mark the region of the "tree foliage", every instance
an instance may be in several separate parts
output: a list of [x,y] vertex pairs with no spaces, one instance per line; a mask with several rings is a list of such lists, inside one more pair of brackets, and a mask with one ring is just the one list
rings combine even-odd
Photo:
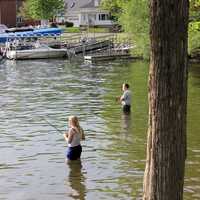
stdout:
[[149,23],[148,4],[148,0],[103,0],[102,2],[102,6],[104,9],[108,9],[111,13],[113,15],[117,18],[118,22],[122,25],[123,29],[130,34],[131,34],[136,46],[137,47],[133,50],[138,54],[143,55],[143,57],[149,57]]
[[118,19],[121,14],[123,10],[123,6],[124,2],[128,2],[130,0],[123,0],[125,1],[117,0],[104,0],[101,2],[101,6],[105,9],[109,10],[112,16],[114,16],[115,19]]
[[200,21],[200,0],[190,0],[190,19],[193,18],[199,19]]
[[124,30],[128,32],[130,34],[132,34],[133,39],[136,44],[136,48],[135,51],[137,51],[137,54],[142,54],[145,58],[149,57],[149,48],[150,44],[149,35],[149,19],[148,4],[148,0],[130,0],[130,1],[123,5],[123,11],[119,19],[120,22],[124,28]]
[[189,32],[189,51],[190,53],[195,50],[195,49],[200,48],[200,0],[190,0],[190,15]]
[[28,4],[24,1],[22,4],[22,5],[19,9],[18,16],[20,16],[24,18],[25,19],[30,19],[31,17],[29,14],[28,10],[29,10]]
[[24,17],[29,18],[35,19],[37,20],[46,19],[46,20],[54,18],[58,13],[60,10],[61,12],[64,7],[64,0],[26,0],[20,10],[20,12]]
[[[145,57],[149,57],[149,48],[150,44],[149,37],[149,9],[148,5],[149,1],[147,0],[102,0],[102,7],[110,11],[111,13],[118,21],[122,26],[125,31],[132,35],[133,39],[136,44],[136,52],[141,54]],[[200,0],[190,0],[190,12],[189,35],[189,51],[198,47],[200,47]]]

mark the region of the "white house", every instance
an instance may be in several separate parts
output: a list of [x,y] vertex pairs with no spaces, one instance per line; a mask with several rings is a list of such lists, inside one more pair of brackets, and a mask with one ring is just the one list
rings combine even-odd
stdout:
[[111,19],[110,21],[110,16],[109,12],[101,9],[100,6],[100,0],[65,0],[65,5],[66,11],[65,20],[73,23],[75,27],[86,26],[92,26],[109,27],[113,25],[113,21]]

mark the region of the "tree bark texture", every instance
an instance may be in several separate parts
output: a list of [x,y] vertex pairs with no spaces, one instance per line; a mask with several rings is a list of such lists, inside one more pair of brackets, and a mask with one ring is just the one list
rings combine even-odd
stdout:
[[186,120],[187,98],[187,83],[188,69],[187,48],[188,32],[187,34],[188,24],[188,12],[189,4],[188,0],[150,0],[150,16],[151,20],[150,27],[151,51],[149,78],[149,122],[147,148],[147,154],[146,167],[144,177],[144,189],[143,200],[179,200],[183,199],[184,172],[185,168],[186,150]]

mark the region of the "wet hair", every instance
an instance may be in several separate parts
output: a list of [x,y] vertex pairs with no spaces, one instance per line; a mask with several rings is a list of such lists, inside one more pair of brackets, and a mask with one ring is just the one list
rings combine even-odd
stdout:
[[79,123],[78,117],[74,116],[69,116],[69,118],[68,119],[71,124],[76,127],[81,135],[82,139],[84,136],[83,129],[81,127]]

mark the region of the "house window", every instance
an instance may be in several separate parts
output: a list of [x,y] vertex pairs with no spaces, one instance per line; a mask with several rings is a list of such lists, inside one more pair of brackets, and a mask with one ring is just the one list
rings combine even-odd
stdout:
[[82,17],[83,21],[86,21],[86,17],[84,13]]
[[19,23],[23,22],[23,21],[22,17],[17,17],[16,22]]
[[99,21],[104,21],[109,19],[109,15],[107,14],[99,14]]

